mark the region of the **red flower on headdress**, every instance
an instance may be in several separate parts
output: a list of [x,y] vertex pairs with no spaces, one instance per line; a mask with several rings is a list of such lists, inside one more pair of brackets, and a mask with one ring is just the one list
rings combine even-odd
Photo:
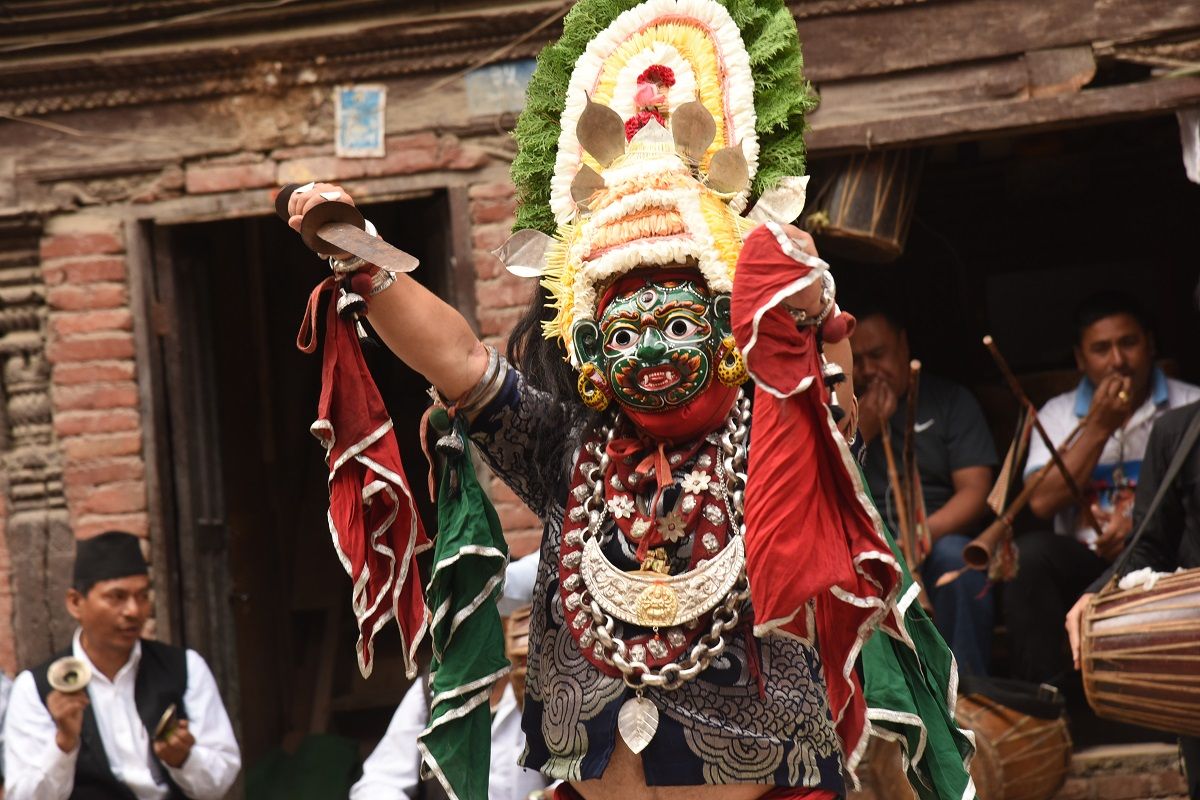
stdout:
[[656,110],[641,110],[625,122],[625,132],[627,141],[631,140],[651,119],[656,120],[665,127],[665,123],[663,115]]
[[637,83],[651,83],[663,88],[669,88],[675,84],[675,78],[673,70],[665,65],[656,64],[650,66],[639,75],[637,79]]

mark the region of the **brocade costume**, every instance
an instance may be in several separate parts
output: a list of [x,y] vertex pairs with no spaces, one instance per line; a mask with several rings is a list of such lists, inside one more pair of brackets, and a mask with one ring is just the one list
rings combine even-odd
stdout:
[[[559,586],[560,551],[567,493],[552,494],[537,487],[545,483],[566,485],[572,465],[579,458],[584,432],[578,424],[564,435],[558,450],[534,459],[534,443],[541,427],[566,423],[572,416],[556,399],[529,386],[517,370],[509,368],[501,390],[473,422],[471,437],[493,470],[540,518],[544,527],[539,574],[534,593],[530,634],[531,646],[523,723],[528,743],[523,765],[564,781],[601,777],[616,742],[618,709],[633,693],[618,676],[607,674],[583,655],[569,632],[569,616]],[[843,794],[840,754],[816,649],[800,640],[781,637],[755,638],[747,617],[722,656],[697,678],[672,691],[649,689],[646,696],[664,712],[658,732],[642,754],[647,784],[661,786],[749,782],[821,788]],[[612,519],[605,528],[606,554],[620,568],[637,570],[636,554],[624,537],[614,536]],[[693,471],[697,456],[673,466],[673,473],[680,481]],[[559,480],[540,483],[530,473],[538,468],[553,472]]]

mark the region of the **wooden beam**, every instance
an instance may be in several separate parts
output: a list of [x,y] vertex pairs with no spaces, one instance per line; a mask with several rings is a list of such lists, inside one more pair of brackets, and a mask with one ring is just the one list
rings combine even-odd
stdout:
[[1134,43],[1190,30],[1194,32],[1200,31],[1200,4],[1194,0],[1181,2],[1177,0],[1096,0],[1096,31],[1097,41],[1103,40],[1121,43]]
[[1096,66],[1090,46],[1037,51],[1008,58],[863,79],[831,82],[820,86],[821,106],[810,118],[812,125],[819,129],[934,113],[941,114],[1005,102],[1013,102],[1080,90],[1095,76]]
[[1092,81],[1096,73],[1096,62],[1091,46],[1080,46],[1028,52],[1024,59],[1029,75],[1029,89],[1031,97],[1045,97],[1067,92],[1077,92]]
[[937,68],[898,75],[830,82],[818,86],[822,105],[808,118],[814,129],[835,128],[887,118],[933,113],[1006,101],[1026,99],[1029,95],[1029,76],[1027,66],[1019,56],[1007,59]]
[[928,3],[798,19],[798,26],[805,53],[806,75],[815,82],[863,77],[1017,55],[1032,51],[1091,45],[1102,42],[1142,42],[1192,32],[1200,27],[1200,4],[1194,0],[1057,0],[1035,3],[1028,0],[962,0],[958,2]]
[[1058,0],[1036,3],[1025,0],[964,0],[960,2],[938,3],[800,20],[798,26],[805,57],[806,75],[815,82],[869,76],[1022,54],[1028,51],[1090,42],[1095,30],[1093,0]]
[[811,154],[825,156],[876,148],[933,144],[1050,130],[1164,114],[1200,102],[1200,76],[1149,81],[1040,98],[1002,102],[957,109],[839,124],[825,124],[815,114],[811,132],[806,137]]

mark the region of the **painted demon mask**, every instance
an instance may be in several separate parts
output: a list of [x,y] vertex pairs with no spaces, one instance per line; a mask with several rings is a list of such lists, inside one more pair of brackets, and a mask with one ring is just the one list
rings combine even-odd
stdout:
[[644,277],[629,276],[611,287],[601,304],[597,321],[579,320],[573,328],[573,341],[581,363],[590,363],[609,396],[625,410],[647,413],[664,412],[688,405],[711,384],[721,353],[722,342],[730,334],[729,299],[725,294],[711,295],[697,275],[659,273]]

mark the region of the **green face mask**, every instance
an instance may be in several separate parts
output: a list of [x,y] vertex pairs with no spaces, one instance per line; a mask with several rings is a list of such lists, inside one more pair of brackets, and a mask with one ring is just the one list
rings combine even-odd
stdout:
[[641,411],[662,411],[686,404],[704,389],[711,380],[720,343],[729,333],[729,297],[722,295],[712,299],[705,289],[688,280],[649,280],[641,286],[615,296],[602,313],[598,324],[588,321],[578,322],[572,332],[576,350],[582,361],[593,364],[604,377],[616,401],[624,406]]

